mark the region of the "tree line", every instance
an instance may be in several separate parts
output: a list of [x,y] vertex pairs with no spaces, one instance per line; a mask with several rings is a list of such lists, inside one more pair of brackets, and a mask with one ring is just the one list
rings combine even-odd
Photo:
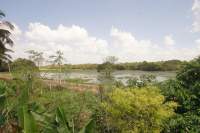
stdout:
[[[68,85],[64,86],[60,84],[50,87],[42,80],[38,74],[40,65],[33,61],[26,59],[19,59],[10,64],[10,57],[8,54],[9,50],[5,47],[9,44],[14,44],[10,41],[10,31],[6,31],[0,29],[0,61],[3,62],[11,68],[12,80],[0,81],[0,132],[3,133],[200,133],[200,57],[184,63],[179,69],[175,78],[161,82],[156,82],[155,77],[145,75],[135,78],[129,80],[127,86],[113,78],[114,67],[118,58],[111,56],[105,58],[99,73],[99,78],[101,82],[97,87],[95,92],[87,91],[78,91],[70,90]],[[62,60],[62,52],[57,52],[51,59],[61,70]],[[5,21],[3,24],[8,24],[8,28],[10,24]],[[1,11],[0,16],[5,16]],[[37,54],[39,58],[41,54]]]
[[[180,69],[183,65],[187,63],[187,61],[173,60],[169,60],[165,61],[149,62],[145,61],[141,62],[136,62],[120,63],[116,63],[112,65],[113,69],[118,70],[133,70],[150,71],[176,71]],[[84,70],[94,70],[101,71],[107,64],[108,63],[104,62],[101,64],[63,64],[62,67],[64,69]],[[58,67],[54,65],[47,65],[40,68],[45,69],[57,69]]]

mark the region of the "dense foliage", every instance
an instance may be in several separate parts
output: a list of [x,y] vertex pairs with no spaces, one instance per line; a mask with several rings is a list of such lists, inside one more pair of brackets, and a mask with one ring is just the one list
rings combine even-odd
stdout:
[[127,82],[127,86],[130,87],[138,87],[138,88],[147,86],[152,85],[156,83],[156,77],[153,75],[143,75],[139,76],[137,79],[137,77],[133,78],[130,78]]
[[184,62],[177,60],[167,60],[169,61],[165,61],[151,62],[146,62],[148,61],[141,62],[129,63],[125,63],[115,64],[114,67],[116,70],[134,70],[151,71],[175,71],[180,69],[181,67],[185,62]]
[[176,117],[172,119],[169,126],[167,130],[169,132],[186,132],[190,133],[191,132],[196,132],[194,133],[200,132],[200,81],[200,62],[199,58],[192,61],[183,67],[178,73],[175,80],[170,80],[165,83],[161,84],[161,88],[164,94],[168,100],[172,100],[176,101],[179,105],[179,106],[176,111],[177,115]]
[[164,96],[160,94],[159,90],[153,87],[145,87],[147,88],[135,89],[134,88],[123,90],[119,89],[115,89],[112,93],[109,94],[109,99],[108,101],[103,103],[103,106],[108,113],[108,120],[109,124],[115,128],[116,132],[140,132],[144,133],[153,132],[161,132],[163,127],[164,127],[166,121],[173,115],[174,115],[173,109],[176,107],[176,103],[172,102],[165,102],[165,100]]
[[0,72],[5,72],[9,71],[8,64],[6,62],[2,61],[0,61]]
[[3,20],[2,21],[2,17],[5,17],[5,15],[0,9],[0,26],[1,24],[0,31],[0,71],[8,71],[9,69],[9,64],[11,57],[9,54],[12,50],[8,48],[8,45],[11,46],[13,45],[13,42],[10,36],[11,36],[11,30],[15,29],[14,28],[14,27],[10,22]]
[[[100,85],[93,91],[87,91],[83,90],[75,91],[68,88],[70,84],[61,84],[61,78],[59,84],[51,80],[48,82],[41,79],[39,73],[38,62],[42,57],[42,53],[32,52],[30,53],[34,55],[34,60],[38,65],[37,67],[32,60],[22,59],[18,59],[12,62],[10,67],[13,79],[4,81],[0,81],[0,133],[200,133],[200,57],[189,62],[183,62],[176,60],[157,62],[151,62],[129,63],[115,64],[117,58],[113,56],[106,57],[102,65],[88,65],[87,67],[83,65],[77,65],[78,67],[86,69],[95,67],[99,72]],[[179,70],[176,77],[167,81],[159,83],[156,81],[154,76],[144,75],[128,80],[127,85],[113,79],[113,73],[115,69],[120,70],[135,70],[156,71]],[[6,53],[11,50],[5,48],[7,44],[13,45],[9,30],[0,29],[0,61],[1,71],[9,62],[10,56]],[[50,57],[55,65],[56,63],[60,73],[66,65],[62,65],[64,59],[62,51],[57,51],[56,55]],[[11,30],[13,27],[9,22],[3,21]],[[0,17],[5,15],[0,11]],[[72,81],[77,83],[78,81]]]
[[6,61],[11,59],[11,56],[7,53],[12,50],[8,49],[7,45],[8,45],[12,46],[13,44],[13,42],[10,36],[11,34],[10,30],[13,30],[14,28],[14,27],[10,22],[2,20],[1,18],[6,16],[5,15],[1,10],[0,13],[0,19],[1,25],[4,25],[0,27],[0,60],[2,61]]
[[[141,62],[125,63],[117,63],[113,65],[113,69],[118,70],[134,70],[151,71],[176,71],[180,69],[186,62],[177,60],[170,60],[166,61],[150,62],[143,61],[145,62]],[[70,64],[66,64],[61,67],[64,69],[76,69],[89,70],[93,70],[97,69],[97,71],[101,71],[105,66],[107,63],[105,62],[101,64],[78,64],[74,65]],[[59,67],[54,65],[50,65],[41,67],[42,69],[43,70],[49,69],[47,70],[55,69],[59,69]]]
[[39,69],[37,67],[34,62],[26,59],[19,58],[12,62],[11,66],[11,70],[13,74],[14,78],[26,80],[29,78],[32,78],[37,74],[36,71],[37,73]]
[[96,93],[92,92],[82,91],[79,92],[68,90],[67,86],[50,86],[39,78],[38,73],[38,68],[33,61],[25,59],[16,59],[11,65],[11,70],[14,80],[5,82],[1,81],[0,84],[0,132],[5,133],[14,133],[18,132],[33,133],[39,132],[48,133],[62,133],[67,132],[72,133],[101,132],[105,133],[144,132],[195,132],[195,133],[199,132],[200,119],[199,109],[200,89],[200,59],[198,58],[186,64],[177,74],[176,78],[161,83],[157,83],[154,76],[145,75],[129,80],[126,86],[117,81],[113,81],[112,74],[114,70],[114,64],[109,62],[105,63],[100,75],[104,79],[110,79],[102,83]]
[[[60,133],[67,132],[71,133],[86,132],[130,132],[128,131],[144,132],[148,130],[155,131],[161,131],[169,118],[174,114],[173,110],[176,104],[172,102],[164,103],[164,97],[160,94],[159,90],[153,87],[125,89],[117,89],[113,88],[111,91],[103,93],[103,99],[99,98],[99,93],[95,94],[91,92],[78,92],[70,91],[60,86],[55,86],[50,88],[40,80],[37,74],[36,75],[38,69],[34,62],[24,59],[17,59],[12,64],[12,73],[15,80],[8,82],[10,83],[2,82],[0,83],[1,101],[1,115],[0,119],[1,121],[0,130],[3,132],[17,132],[34,133],[38,132],[51,133],[57,132]],[[131,123],[134,122],[138,123],[129,126],[125,123]],[[141,106],[142,102],[144,106]],[[148,79],[147,77],[143,79]]]

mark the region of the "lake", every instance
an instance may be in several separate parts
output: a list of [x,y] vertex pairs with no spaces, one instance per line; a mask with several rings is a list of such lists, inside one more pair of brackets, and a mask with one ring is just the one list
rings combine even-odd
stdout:
[[[145,71],[127,70],[123,70],[119,71],[115,71],[113,74],[114,78],[119,81],[122,81],[124,84],[129,78],[138,77],[142,75],[154,75],[156,76],[156,80],[160,82],[174,77],[176,76],[176,72],[172,71]],[[82,79],[87,80],[87,83],[97,83],[99,82],[97,78],[99,74],[96,70],[74,70],[69,72],[63,73],[59,76],[61,76],[61,79],[68,79],[66,78],[75,79],[79,78]],[[41,76],[44,78],[51,79],[58,79],[59,75],[59,73],[51,72],[41,72]]]

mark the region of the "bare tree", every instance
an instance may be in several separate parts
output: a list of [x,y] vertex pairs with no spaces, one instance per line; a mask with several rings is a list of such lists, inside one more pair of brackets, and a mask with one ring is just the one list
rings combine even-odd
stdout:
[[105,63],[108,62],[112,64],[116,63],[118,60],[118,58],[114,56],[108,56],[103,59],[103,60]]
[[36,65],[40,68],[41,65],[44,60],[43,53],[44,52],[38,52],[33,50],[30,50],[26,52],[29,53],[29,59],[36,63]]
[[59,83],[61,86],[61,80],[62,66],[64,59],[63,54],[64,56],[63,52],[62,52],[59,50],[55,52],[57,53],[54,55],[49,56],[50,62],[54,65],[58,65],[59,69]]

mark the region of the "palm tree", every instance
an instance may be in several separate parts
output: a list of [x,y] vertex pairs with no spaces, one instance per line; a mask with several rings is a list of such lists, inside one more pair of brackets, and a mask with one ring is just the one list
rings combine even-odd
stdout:
[[5,62],[9,63],[8,64],[9,72],[10,70],[10,66],[9,64],[11,57],[7,52],[9,52],[13,51],[7,48],[7,45],[12,46],[13,46],[14,43],[13,42],[11,38],[10,37],[11,33],[10,31],[14,29],[14,26],[9,22],[2,19],[2,18],[6,16],[5,15],[0,9],[0,63]]

